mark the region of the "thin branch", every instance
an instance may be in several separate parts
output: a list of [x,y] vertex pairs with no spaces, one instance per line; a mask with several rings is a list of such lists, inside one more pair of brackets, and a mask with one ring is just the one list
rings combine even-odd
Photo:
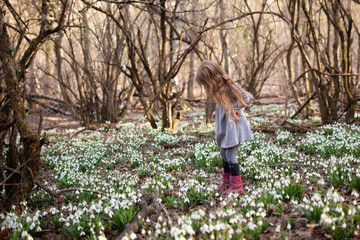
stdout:
[[19,22],[20,22],[25,26],[23,27],[28,28],[26,23],[22,20],[19,14],[17,13],[8,0],[4,0],[5,5],[6,5],[15,19],[19,27],[21,27]]
[[311,68],[313,69],[310,69],[302,73],[293,83],[294,84],[298,81],[303,77],[304,77],[305,74],[309,72],[316,72],[316,73],[328,76],[360,76],[360,73],[327,73],[320,71],[317,69]]
[[280,125],[283,125],[288,124],[292,126],[303,130],[307,132],[309,131],[313,131],[314,130],[304,127],[300,126],[286,120]]
[[154,200],[160,205],[164,212],[168,220],[169,225],[171,221],[171,220],[169,215],[166,209],[163,204],[159,201],[157,201],[154,199],[157,199],[155,195],[153,195],[155,194],[151,192],[151,196],[152,195]]
[[290,118],[291,119],[295,118],[306,106],[308,103],[316,97],[316,93],[317,92],[313,93],[311,97],[297,110],[298,111],[294,113]]

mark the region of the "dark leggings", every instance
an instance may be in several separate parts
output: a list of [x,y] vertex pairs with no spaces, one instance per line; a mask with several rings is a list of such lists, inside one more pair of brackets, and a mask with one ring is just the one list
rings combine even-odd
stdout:
[[240,174],[239,170],[239,166],[236,155],[237,150],[239,146],[240,145],[236,145],[236,146],[229,148],[220,148],[220,154],[222,159],[224,171],[226,173],[231,173],[232,176],[239,176]]
[[229,148],[221,148],[220,150],[220,154],[222,158],[223,162],[224,160],[229,163],[236,164],[238,163],[236,155],[237,150],[239,146],[240,145],[236,145],[236,146]]

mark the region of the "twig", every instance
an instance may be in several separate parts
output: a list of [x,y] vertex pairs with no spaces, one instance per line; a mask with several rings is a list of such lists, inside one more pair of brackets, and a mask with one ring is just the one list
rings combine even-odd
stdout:
[[[54,191],[50,189],[40,182],[39,181],[35,181],[35,184],[50,194],[56,197],[59,196],[57,195],[59,194]],[[17,174],[22,175],[22,173],[19,169],[23,166],[21,166],[16,169],[11,168],[3,165],[0,165],[0,168],[4,169],[8,171],[10,171],[13,173],[9,175],[8,178],[12,176],[10,175]],[[1,185],[7,185],[5,184],[0,184]]]
[[253,132],[254,131],[258,131],[268,133],[275,133],[276,131],[275,127],[271,126],[273,127],[260,126],[256,126],[258,127],[253,127],[251,128]]
[[[107,194],[103,192],[96,190],[80,188],[72,188],[62,189],[58,191],[54,191],[49,188],[42,183],[38,181],[35,181],[35,184],[47,192],[55,197],[58,197],[64,193],[67,192],[79,191],[84,192],[89,192],[105,196],[107,196]],[[0,168],[7,170],[12,172],[12,174],[17,174],[22,175],[22,172],[18,170],[21,166],[17,169],[15,169],[2,165],[0,165]],[[0,184],[0,185],[4,185],[5,184]]]
[[44,107],[45,108],[49,108],[49,109],[54,111],[55,112],[60,113],[66,116],[70,116],[70,113],[68,112],[66,112],[60,109],[55,107],[48,104],[43,103],[30,97],[26,96],[26,100],[30,102],[33,102],[39,105]]
[[302,78],[307,73],[313,71],[319,74],[330,76],[360,76],[360,74],[358,73],[340,73],[336,74],[332,73],[328,73],[322,72],[317,69],[311,68],[313,69],[309,69],[301,74],[292,84],[294,84]]
[[[171,222],[171,220],[167,211],[161,202],[157,201],[156,201],[161,207],[163,210],[168,220],[169,225]],[[154,199],[156,199],[156,195],[155,197],[154,193],[151,193]]]
[[134,232],[138,231],[141,220],[142,222],[149,213],[149,210],[148,205],[151,199],[151,195],[147,194],[140,203],[140,207],[141,209],[131,222],[127,224],[125,228],[121,233],[120,235],[115,237],[115,240],[122,240],[125,236],[131,234],[129,233]]
[[295,118],[305,107],[308,103],[316,97],[316,93],[313,93],[311,97],[297,110],[298,111],[294,113],[290,118],[291,119]]
[[84,8],[80,10],[79,9],[79,13],[82,13],[92,7],[93,5],[99,1],[100,0],[96,0],[94,1]]
[[55,197],[58,197],[59,195],[58,193],[52,190],[40,182],[39,181],[35,181],[36,185],[42,189],[47,192],[51,195]]
[[180,144],[176,143],[170,144],[172,143],[168,144],[161,144],[159,145],[165,148],[179,148],[182,146]]
[[337,117],[337,120],[341,119],[341,118],[350,107],[351,105],[351,103],[349,103],[345,109],[340,115],[341,116]]
[[305,131],[312,131],[314,130],[310,129],[297,125],[286,120],[280,125],[282,126],[286,124],[288,124],[294,127],[300,128],[301,129]]
[[298,166],[311,167],[315,167],[312,165],[307,164],[295,163],[281,163],[277,164],[267,165],[270,167],[285,166]]

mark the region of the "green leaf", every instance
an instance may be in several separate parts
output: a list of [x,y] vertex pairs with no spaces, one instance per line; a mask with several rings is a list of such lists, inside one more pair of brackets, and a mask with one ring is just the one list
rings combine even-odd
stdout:
[[248,39],[249,35],[246,29],[244,31],[243,37],[246,41]]

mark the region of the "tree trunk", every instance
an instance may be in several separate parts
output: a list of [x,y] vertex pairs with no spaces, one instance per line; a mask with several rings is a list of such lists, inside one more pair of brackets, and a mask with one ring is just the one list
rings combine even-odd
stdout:
[[[294,71],[293,63],[292,59],[292,55],[295,44],[294,36],[294,32],[292,30],[291,33],[291,42],[286,55],[286,61],[288,77],[288,83],[292,92],[292,94],[300,108],[303,104],[300,98],[298,89],[294,81],[295,76]],[[289,10],[291,17],[291,24],[293,25],[293,29],[298,23],[298,16],[299,12],[298,5],[297,1],[291,1],[289,5]],[[307,118],[306,112],[302,111],[302,115],[306,118]]]
[[[222,48],[223,57],[224,61],[224,71],[229,75],[230,75],[229,56],[227,42],[227,38],[226,34],[223,29],[220,29],[220,37]],[[223,22],[225,18],[225,10],[223,0],[221,0],[219,1],[220,13],[220,21]]]
[[173,129],[173,114],[171,106],[171,101],[168,100],[163,103],[162,120],[162,130],[167,129]]
[[205,115],[205,119],[206,123],[210,123],[213,122],[212,115],[215,110],[216,104],[208,95],[206,100]]
[[[321,119],[323,124],[332,123],[330,116],[328,100],[327,95],[328,97],[328,88],[325,83],[324,74],[318,74],[317,78],[315,75],[313,84],[316,90],[319,102],[320,111]],[[307,23],[309,26],[310,33],[309,36],[309,41],[313,42],[314,45],[312,46],[317,67],[317,68],[321,73],[323,68],[321,61],[321,56],[319,44],[313,20],[310,13],[307,8],[305,1],[303,1],[301,5],[303,12],[306,17]],[[304,51],[304,46],[298,41],[299,48],[302,53],[302,57],[307,57]],[[306,58],[309,68],[313,68],[308,58]]]
[[188,88],[188,98],[192,100],[193,98],[194,100],[194,80],[195,76],[194,63],[194,52],[191,52],[190,55],[190,67],[189,71]]
[[[10,144],[9,151],[7,158],[7,166],[11,167],[15,169],[19,168],[21,175],[13,174],[4,184],[11,184],[6,187],[6,198],[4,202],[3,209],[9,209],[13,204],[15,205],[19,204],[22,200],[28,197],[35,184],[35,180],[40,171],[41,165],[40,153],[42,144],[40,142],[40,138],[38,133],[32,129],[25,119],[26,117],[26,112],[19,84],[19,75],[16,69],[18,69],[12,56],[11,52],[7,50],[11,47],[6,29],[3,19],[2,13],[0,16],[0,59],[2,69],[5,74],[4,79],[5,79],[12,112],[12,119],[16,119],[16,124],[12,128],[9,144]],[[18,152],[19,148],[16,141],[17,131],[20,135],[22,146],[22,152]],[[7,176],[11,174],[12,173],[8,173]]]
[[66,105],[70,111],[71,115],[74,119],[80,119],[78,118],[78,114],[76,111],[72,101],[69,96],[66,88],[65,87],[64,81],[62,75],[62,60],[61,47],[63,36],[62,30],[58,33],[58,37],[54,39],[54,46],[56,61],[55,66],[56,64],[56,69],[57,77],[62,96]]
[[125,105],[124,106],[121,110],[119,116],[120,119],[124,117],[130,108],[131,105],[133,101],[133,96],[135,92],[135,87],[136,86],[132,85],[128,93],[128,94]]

